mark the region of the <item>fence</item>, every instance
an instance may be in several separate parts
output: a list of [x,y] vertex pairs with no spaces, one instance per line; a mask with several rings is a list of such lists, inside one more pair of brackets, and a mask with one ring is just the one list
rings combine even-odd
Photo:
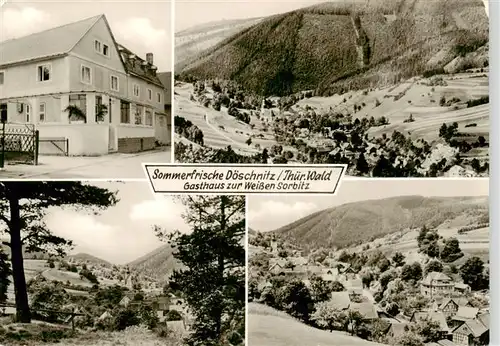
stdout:
[[28,163],[38,165],[39,136],[39,133],[32,124],[22,124],[6,123],[2,129],[0,145],[0,150],[3,150],[5,155],[4,160],[15,163]]
[[[74,318],[77,316],[85,316],[86,314],[76,312],[76,308],[72,308],[74,309],[70,312],[66,311],[61,311],[46,309],[31,309],[31,311],[40,312],[44,312],[61,314],[70,316],[64,321],[67,323],[71,323],[72,328],[73,332],[75,329]],[[15,304],[3,303],[5,304],[0,304],[0,308],[4,308],[8,307],[12,308],[16,308]]]
[[39,147],[42,147],[42,153],[53,154],[61,154],[61,153],[65,156],[69,156],[69,138],[45,138],[39,139]]

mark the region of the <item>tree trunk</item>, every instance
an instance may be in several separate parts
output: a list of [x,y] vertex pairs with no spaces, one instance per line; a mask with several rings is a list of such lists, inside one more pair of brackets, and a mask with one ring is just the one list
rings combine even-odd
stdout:
[[11,219],[10,226],[11,248],[11,257],[13,280],[15,290],[16,310],[16,318],[18,322],[25,323],[31,323],[31,315],[29,307],[25,276],[22,250],[20,212],[19,201],[16,196],[9,198]]
[[[223,241],[224,237],[224,233],[226,229],[226,218],[225,211],[226,203],[225,196],[221,196],[220,208],[221,210],[221,227],[219,237],[219,239]],[[219,252],[218,261],[218,273],[220,277],[220,284],[224,286],[224,268],[225,270],[224,261],[224,256],[223,249],[220,248],[216,250]],[[222,305],[218,311],[218,314],[216,318],[216,331],[218,339],[221,340],[222,336],[222,315],[224,310]],[[219,245],[222,247],[222,244]]]

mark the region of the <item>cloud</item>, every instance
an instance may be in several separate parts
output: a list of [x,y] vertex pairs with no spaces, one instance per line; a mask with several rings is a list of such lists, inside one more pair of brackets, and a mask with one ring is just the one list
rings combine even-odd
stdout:
[[117,30],[122,37],[127,40],[142,42],[149,47],[154,47],[158,44],[164,44],[168,37],[166,31],[161,29],[156,29],[148,18],[139,18],[131,18],[123,22],[117,23]]
[[303,202],[299,201],[292,203],[287,203],[271,200],[267,200],[260,204],[258,208],[253,210],[249,210],[247,218],[249,222],[249,226],[257,230],[264,231],[271,230],[296,220],[309,214],[319,207],[316,204],[311,202]]
[[187,226],[182,217],[185,208],[180,204],[174,202],[172,198],[161,196],[157,196],[156,199],[148,200],[135,204],[131,208],[129,216],[130,220],[134,221],[145,222],[151,224],[157,224],[163,226],[167,226],[173,229],[186,230]]
[[115,243],[121,230],[115,226],[109,225],[98,220],[96,216],[83,214],[70,210],[57,210],[48,214],[46,218],[46,223],[48,227],[54,234],[70,240],[80,249],[92,249],[100,252],[105,253],[108,246]]
[[25,7],[18,9],[5,9],[3,15],[2,22],[2,30],[0,30],[0,41],[19,37],[31,34],[32,33],[42,31],[54,26],[51,16],[48,12],[45,12],[32,7]]
[[138,17],[134,17],[127,20],[112,24],[113,29],[116,34],[116,39],[125,46],[132,50],[143,58],[145,58],[146,53],[151,52],[155,53],[155,58],[154,63],[158,66],[160,70],[165,69],[170,70],[169,62],[171,57],[171,40],[170,36],[165,29],[161,29],[154,27],[150,19]]

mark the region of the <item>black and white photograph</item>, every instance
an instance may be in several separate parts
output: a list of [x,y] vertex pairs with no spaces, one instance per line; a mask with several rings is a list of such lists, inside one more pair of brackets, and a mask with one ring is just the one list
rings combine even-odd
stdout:
[[490,321],[490,249],[488,179],[388,179],[344,180],[336,196],[248,196],[248,202],[248,346],[384,345],[399,346],[452,346],[489,345]]
[[344,163],[349,165],[348,176],[385,177],[483,177],[489,175],[489,29],[488,2],[480,0],[415,0],[270,1],[258,2],[200,1],[179,0],[175,2],[174,121],[175,160],[179,162],[264,163]]
[[0,108],[1,116],[0,179],[78,179],[95,178],[114,179],[143,178],[142,162],[171,163],[171,102],[172,38],[171,1],[139,2],[103,2],[95,0],[83,2],[72,0],[64,2],[7,2],[0,8],[2,20],[0,26]]
[[0,184],[0,345],[9,346],[179,346],[188,345],[243,346],[245,335],[245,196],[153,196],[146,182],[7,181]]

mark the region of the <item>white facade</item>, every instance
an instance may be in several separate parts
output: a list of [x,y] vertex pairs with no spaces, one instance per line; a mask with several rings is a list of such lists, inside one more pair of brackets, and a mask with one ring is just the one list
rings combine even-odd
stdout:
[[[0,63],[0,104],[7,104],[7,123],[23,123],[34,124],[39,133],[40,140],[39,149],[40,154],[61,154],[62,141],[68,140],[68,155],[101,155],[116,151],[131,152],[154,148],[156,139],[162,133],[157,122],[165,116],[164,109],[165,91],[160,82],[154,83],[155,67],[141,59],[137,59],[144,71],[144,75],[151,74],[153,82],[128,72],[119,47],[115,42],[104,15],[87,20],[90,28],[82,37],[76,38],[75,44],[69,51],[58,54],[51,54],[27,60],[13,61],[4,64]],[[86,114],[84,119],[69,116],[68,106],[76,106]],[[54,30],[68,30],[62,27],[48,31],[49,35],[54,35]],[[23,42],[24,38],[19,38],[19,44],[26,46]],[[83,25],[83,21],[71,25]],[[42,38],[45,32],[38,35]]]

